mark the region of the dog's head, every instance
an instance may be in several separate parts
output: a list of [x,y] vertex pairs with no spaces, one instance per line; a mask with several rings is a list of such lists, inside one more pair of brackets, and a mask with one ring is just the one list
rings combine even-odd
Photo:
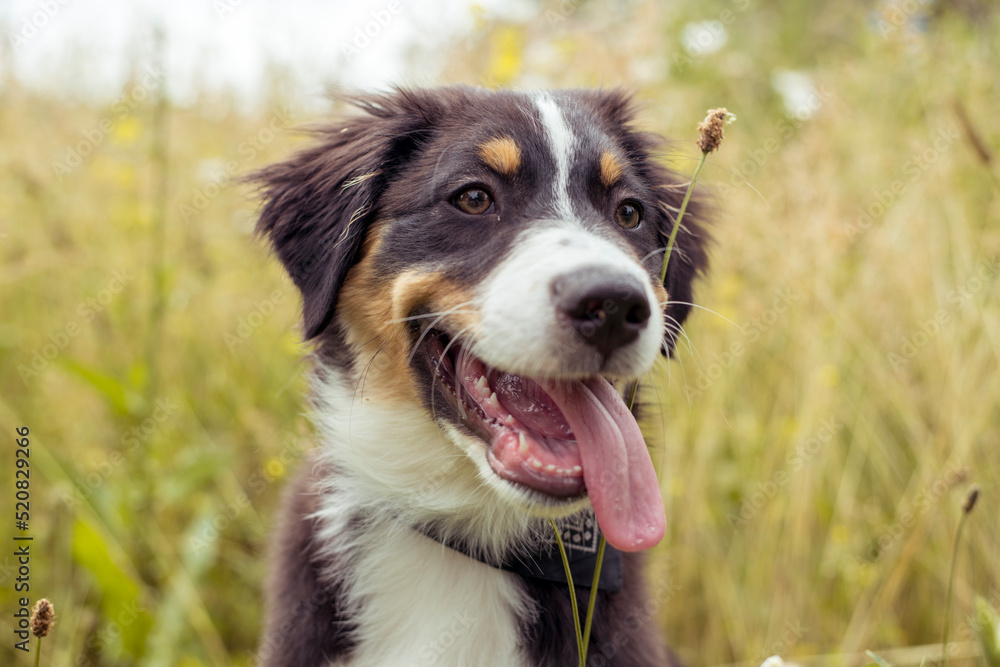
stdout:
[[470,460],[482,485],[502,501],[537,514],[567,513],[589,497],[608,540],[623,550],[649,547],[663,535],[663,513],[656,478],[637,425],[609,380],[635,380],[649,370],[660,351],[669,352],[690,307],[692,280],[705,263],[704,236],[693,215],[679,229],[665,282],[659,276],[663,253],[687,185],[651,159],[656,139],[632,129],[630,97],[620,92],[569,91],[525,93],[458,88],[408,90],[353,99],[364,113],[321,130],[318,145],[259,173],[265,201],[259,224],[302,293],[305,336],[315,340],[321,361],[359,385],[366,399],[390,405],[418,405]]

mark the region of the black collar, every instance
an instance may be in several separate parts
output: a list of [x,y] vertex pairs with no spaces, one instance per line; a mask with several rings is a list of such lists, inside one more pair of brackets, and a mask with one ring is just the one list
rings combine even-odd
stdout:
[[[448,547],[480,562],[527,578],[567,585],[565,570],[554,536],[546,523],[547,538],[540,540],[534,550],[524,552],[508,552],[499,564],[485,558],[463,542],[443,539],[432,526],[415,528],[421,533]],[[592,511],[588,511],[557,521],[566,551],[575,587],[588,590],[592,583],[596,564],[600,533]],[[622,552],[611,546],[606,545],[598,588],[603,591],[618,592],[622,587]]]

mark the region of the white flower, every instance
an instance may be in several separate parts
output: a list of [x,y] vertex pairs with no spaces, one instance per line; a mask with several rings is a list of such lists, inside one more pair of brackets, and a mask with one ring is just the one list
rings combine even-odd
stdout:
[[720,20],[687,23],[683,29],[682,42],[685,49],[689,54],[699,56],[714,53],[720,50],[728,42],[728,32]]
[[772,77],[772,85],[781,97],[787,114],[801,120],[805,120],[811,117],[822,105],[822,100],[819,95],[810,76],[802,72],[787,70],[776,70]]

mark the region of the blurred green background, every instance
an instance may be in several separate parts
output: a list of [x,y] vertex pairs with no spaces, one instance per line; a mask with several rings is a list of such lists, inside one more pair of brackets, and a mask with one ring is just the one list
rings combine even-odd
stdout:
[[[695,127],[708,107],[727,106],[738,118],[700,176],[715,220],[712,274],[697,288],[698,303],[675,361],[663,365],[642,399],[654,403],[645,427],[661,474],[669,532],[651,559],[653,581],[671,591],[657,618],[671,646],[692,665],[753,664],[775,653],[804,664],[864,665],[866,648],[901,666],[939,655],[952,545],[969,486],[983,489],[960,546],[951,617],[955,664],[978,664],[980,650],[969,617],[976,594],[1000,609],[998,486],[1000,467],[1000,17],[992,0],[806,3],[788,0],[573,1],[524,3],[517,12],[462,3],[442,5],[463,27],[445,41],[409,47],[406,84],[464,83],[516,87],[625,86],[638,94],[641,125],[671,138],[664,160],[686,175],[696,164]],[[260,625],[265,545],[282,485],[313,440],[303,413],[305,386],[295,289],[252,234],[256,204],[238,176],[284,156],[304,139],[291,130],[339,110],[279,67],[271,68],[255,104],[196,81],[184,100],[174,99],[155,68],[172,34],[136,25],[138,47],[123,88],[107,99],[46,89],[15,75],[14,23],[4,26],[0,140],[0,502],[5,519],[0,534],[0,663],[30,664],[14,645],[14,428],[31,428],[31,600],[47,595],[57,608],[58,627],[43,645],[43,665],[250,665]],[[401,11],[397,24],[437,10],[430,3]],[[67,50],[67,72],[88,67]],[[301,5],[294,20],[309,21],[309,5]]]

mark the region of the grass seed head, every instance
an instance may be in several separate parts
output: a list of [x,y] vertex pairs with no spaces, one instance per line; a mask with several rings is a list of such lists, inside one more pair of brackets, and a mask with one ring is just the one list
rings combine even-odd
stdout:
[[705,120],[698,125],[699,135],[698,146],[703,153],[708,154],[717,150],[724,136],[724,126],[735,118],[724,108],[717,108],[708,110]]
[[962,507],[965,514],[971,513],[975,506],[979,496],[979,487],[974,485],[969,492],[964,502]]
[[54,607],[45,597],[37,601],[33,609],[30,621],[33,634],[38,637],[45,637],[54,625]]

